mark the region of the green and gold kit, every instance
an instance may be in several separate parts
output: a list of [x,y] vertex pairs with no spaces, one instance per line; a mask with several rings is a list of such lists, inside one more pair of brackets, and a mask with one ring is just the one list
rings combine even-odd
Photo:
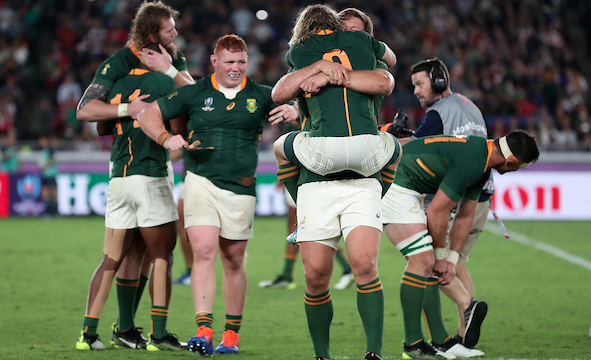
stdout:
[[[311,122],[310,136],[331,136],[335,137],[365,134],[377,134],[376,116],[373,96],[365,95],[340,86],[333,86],[329,85],[320,89],[318,93],[304,95]],[[376,58],[381,58],[385,52],[385,45],[363,31],[352,32],[323,30],[310,39],[291,48],[286,56],[287,65],[297,71],[322,59],[340,63],[344,66],[353,70],[372,70],[376,68]]]
[[[93,84],[103,85],[111,90],[117,80],[127,75],[131,69],[137,68],[140,64],[138,50],[133,47],[124,47],[107,59],[100,65],[95,73],[92,83]],[[173,59],[172,65],[179,71],[187,71],[186,59],[180,51],[177,51],[176,59]]]
[[484,138],[476,136],[460,136],[436,135],[413,140],[403,145],[403,154],[394,179],[394,184],[426,194],[435,194],[439,188],[450,198],[456,202],[465,197],[471,200],[478,200],[484,184],[489,178],[490,170],[486,169],[493,150],[493,143]]
[[256,178],[255,173],[257,168],[260,136],[267,120],[269,111],[278,106],[271,99],[271,87],[259,84],[245,77],[241,85],[241,89],[234,99],[227,99],[220,90],[214,74],[199,80],[196,84],[185,86],[157,101],[164,119],[171,119],[187,113],[188,143],[199,140],[203,148],[214,147],[209,149],[190,151],[185,164],[186,170],[207,178],[219,188],[245,195],[255,195]]
[[[111,151],[111,159],[113,166],[111,177],[123,177],[133,175],[142,175],[154,177],[167,177],[167,171],[166,162],[169,158],[169,152],[144,134],[136,120],[127,117],[112,121],[113,126],[112,130],[115,137]],[[150,102],[158,98],[172,92],[177,88],[173,79],[164,74],[140,69],[133,69],[128,75],[118,80],[114,85],[109,96],[109,103],[113,104],[128,103],[139,96],[146,94],[152,95],[144,101]]]

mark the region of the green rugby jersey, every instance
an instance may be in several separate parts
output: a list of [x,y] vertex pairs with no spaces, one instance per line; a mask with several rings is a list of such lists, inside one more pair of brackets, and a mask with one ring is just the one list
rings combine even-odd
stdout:
[[[377,134],[376,118],[373,97],[356,92],[341,86],[333,86],[329,85],[324,87],[316,94],[306,94],[305,98],[311,122],[310,136],[350,136],[362,134]],[[351,32],[323,30],[312,38],[291,48],[286,56],[287,65],[296,70],[306,67],[321,59],[338,62],[344,66],[356,70],[373,70],[376,66],[376,58],[381,58],[385,52],[385,45],[362,31]]]
[[164,118],[171,119],[186,113],[188,117],[187,123],[188,141],[200,140],[202,147],[214,147],[214,150],[198,150],[190,151],[185,166],[186,170],[207,178],[218,187],[239,194],[255,196],[256,178],[255,174],[258,162],[259,140],[270,110],[278,106],[271,99],[271,87],[259,84],[245,77],[241,85],[241,89],[234,99],[228,99],[219,90],[219,86],[214,75],[209,75],[195,84],[182,87],[169,95],[157,100]]
[[[113,166],[111,177],[123,177],[133,175],[144,175],[154,177],[167,177],[166,163],[169,158],[169,152],[145,135],[136,120],[126,117],[113,122],[112,130],[115,137],[111,151],[111,159]],[[177,88],[173,79],[163,74],[140,69],[133,69],[128,75],[118,80],[114,85],[109,96],[109,104],[128,103],[140,95],[149,94],[152,95],[144,101],[151,102],[162,96],[171,93]]]
[[461,198],[465,197],[471,200],[478,200],[484,184],[488,179],[491,170],[486,168],[493,150],[493,143],[484,138],[476,136],[460,136],[436,135],[413,140],[403,145],[403,154],[396,173],[394,184],[426,194],[435,194],[439,188],[455,202],[459,202]]
[[[374,117],[376,124],[377,124],[379,120],[379,116],[381,109],[382,103],[383,105],[384,96],[382,95],[374,95],[373,94],[372,99],[374,103]],[[380,69],[388,71],[388,67],[386,63],[380,60],[377,61],[376,69]]]
[[[92,83],[93,84],[103,85],[111,90],[117,80],[127,75],[131,69],[137,68],[140,64],[138,50],[133,47],[124,47],[108,58],[100,65],[95,73]],[[186,60],[183,54],[179,51],[177,51],[177,56],[172,63],[178,71],[186,71],[187,69]]]

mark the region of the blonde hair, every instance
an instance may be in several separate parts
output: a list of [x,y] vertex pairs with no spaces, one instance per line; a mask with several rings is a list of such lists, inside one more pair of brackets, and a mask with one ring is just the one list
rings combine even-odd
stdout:
[[340,22],[338,15],[334,9],[322,4],[317,4],[315,5],[309,5],[300,12],[295,23],[292,37],[288,43],[290,47],[304,42],[308,40],[324,29],[335,31],[344,31],[344,29]]
[[374,28],[373,23],[369,15],[368,15],[362,11],[355,8],[348,8],[343,10],[338,13],[339,18],[341,21],[350,19],[356,17],[361,20],[364,25],[364,31],[371,35],[373,38],[374,34]]
[[151,34],[157,39],[159,39],[159,34],[162,21],[171,18],[178,18],[179,12],[159,1],[152,2],[152,1],[145,0],[138,8],[134,17],[128,40],[128,46],[132,45],[140,49],[151,42],[149,38]]

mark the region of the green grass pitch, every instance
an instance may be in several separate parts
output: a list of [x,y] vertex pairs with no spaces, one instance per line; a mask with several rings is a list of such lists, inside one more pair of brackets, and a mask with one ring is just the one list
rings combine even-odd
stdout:
[[[102,217],[46,219],[38,218],[0,219],[0,359],[160,359],[200,357],[187,352],[156,353],[135,350],[77,351],[74,346],[81,327],[90,277],[101,259],[104,225]],[[590,359],[591,293],[591,269],[516,241],[507,241],[501,236],[485,230],[472,252],[468,266],[474,280],[478,298],[489,302],[489,313],[484,323],[479,348],[486,353],[484,359]],[[247,269],[249,284],[238,355],[227,355],[235,359],[313,359],[314,355],[304,312],[302,267],[299,258],[295,270],[296,289],[292,290],[260,289],[257,285],[258,281],[274,278],[282,269],[286,226],[284,218],[256,218],[255,237],[248,244]],[[383,359],[400,359],[404,335],[398,290],[405,262],[393,245],[384,236],[379,259],[380,276],[385,289],[386,302]],[[591,222],[506,222],[509,230],[591,262]],[[331,333],[331,350],[333,359],[363,359],[365,339],[356,307],[356,292],[353,286],[345,290],[331,290],[334,307],[334,316]],[[167,328],[185,341],[196,332],[190,287],[174,285]],[[109,344],[111,323],[116,320],[116,296],[114,287],[101,316],[99,332],[105,344]],[[214,342],[219,343],[225,320],[220,276],[214,308]],[[453,335],[457,329],[457,316],[454,304],[442,294],[444,319],[449,333]],[[136,325],[149,329],[149,294],[145,291],[136,320]],[[177,278],[185,265],[178,245],[172,275]],[[336,264],[333,282],[339,281],[340,269]]]

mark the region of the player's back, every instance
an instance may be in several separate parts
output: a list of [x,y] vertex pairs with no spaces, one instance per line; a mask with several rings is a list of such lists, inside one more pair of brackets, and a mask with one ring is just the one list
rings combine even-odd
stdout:
[[[123,177],[133,175],[143,175],[157,177],[163,177],[167,176],[166,162],[169,158],[168,151],[146,136],[141,129],[137,121],[127,117],[114,121],[113,132],[115,137],[112,149],[111,160],[113,164],[112,177]],[[163,74],[134,68],[130,74],[118,80],[113,87],[109,97],[110,104],[129,103],[140,95],[151,94],[145,102],[151,102],[173,91],[176,87],[174,80]]]
[[[335,86],[327,85],[315,94],[306,94],[305,98],[311,118],[311,129],[310,136],[350,136],[362,134],[377,134],[376,117],[373,101],[373,97],[353,91],[342,86]],[[382,57],[385,50],[384,45],[364,32],[322,32],[303,43],[293,47],[288,55],[288,62],[296,69],[301,69],[321,59],[339,63],[348,68],[355,70],[373,70],[376,66],[376,57]]]

